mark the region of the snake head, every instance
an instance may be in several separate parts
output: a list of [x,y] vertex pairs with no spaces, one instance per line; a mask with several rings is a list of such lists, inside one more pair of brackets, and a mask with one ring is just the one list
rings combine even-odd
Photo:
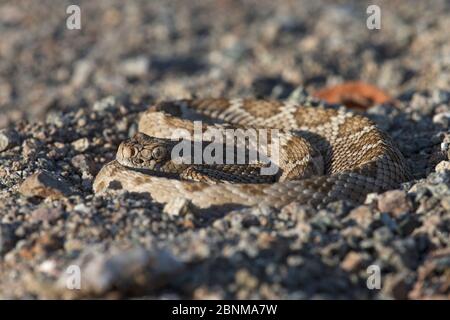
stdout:
[[157,170],[168,161],[170,161],[170,146],[168,142],[163,139],[152,137],[142,133],[137,133],[133,138],[123,141],[119,147],[116,155],[116,159],[121,165],[138,169],[142,169]]

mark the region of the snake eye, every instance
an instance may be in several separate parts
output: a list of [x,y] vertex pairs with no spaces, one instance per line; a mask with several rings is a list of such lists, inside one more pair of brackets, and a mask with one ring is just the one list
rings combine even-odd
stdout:
[[158,146],[159,147],[155,147],[152,151],[152,154],[153,158],[158,159],[156,160],[162,159],[165,155],[166,151],[164,147]]
[[148,149],[143,149],[142,151],[141,149],[140,156],[146,159],[149,159],[151,154],[152,154],[150,150]]

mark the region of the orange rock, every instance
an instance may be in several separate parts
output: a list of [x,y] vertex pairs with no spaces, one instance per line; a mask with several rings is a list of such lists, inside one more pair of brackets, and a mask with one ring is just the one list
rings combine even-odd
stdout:
[[392,97],[380,89],[372,85],[358,81],[350,81],[332,87],[326,88],[316,91],[313,95],[318,98],[324,100],[329,103],[338,104],[342,104],[352,109],[361,110],[365,110],[376,104],[384,103],[392,100]]

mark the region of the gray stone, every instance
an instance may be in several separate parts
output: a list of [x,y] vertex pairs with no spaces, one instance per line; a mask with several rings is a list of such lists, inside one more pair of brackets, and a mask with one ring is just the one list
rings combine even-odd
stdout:
[[[149,292],[164,285],[176,274],[182,270],[183,264],[166,251],[157,250],[153,251],[147,250],[139,247],[126,250],[117,250],[106,253],[99,253],[95,250],[86,252],[80,259],[72,264],[80,266],[83,271],[83,281],[82,283],[83,291],[78,294],[88,293],[96,295],[104,294],[111,290],[119,289],[125,292]],[[58,286],[63,289],[67,280],[67,275],[65,274],[58,280]]]
[[102,112],[108,109],[114,108],[116,105],[116,98],[113,96],[109,96],[97,102],[96,102],[93,107],[94,111]]
[[13,147],[20,144],[20,138],[17,132],[11,129],[3,129],[5,130],[0,130],[0,152],[4,151]]
[[51,174],[45,171],[38,171],[32,175],[27,178],[21,185],[19,189],[21,194],[27,197],[32,197],[49,198],[56,199],[66,197],[72,194],[73,192],[70,185],[67,182],[60,178],[58,178]]
[[378,208],[381,212],[385,212],[390,213],[395,216],[397,216],[410,210],[411,210],[411,205],[409,200],[405,191],[397,190],[391,190],[393,191],[388,191],[380,195],[378,199]]
[[89,148],[90,144],[88,139],[86,138],[81,138],[77,140],[72,142],[71,144],[75,150],[79,152],[83,152],[87,150]]
[[61,209],[53,208],[48,208],[42,207],[34,210],[31,214],[31,221],[37,222],[40,221],[52,221],[57,219],[61,216],[62,216],[63,212]]
[[13,248],[14,248],[16,241],[14,233],[12,227],[6,224],[0,224],[0,255],[4,256],[3,255]]

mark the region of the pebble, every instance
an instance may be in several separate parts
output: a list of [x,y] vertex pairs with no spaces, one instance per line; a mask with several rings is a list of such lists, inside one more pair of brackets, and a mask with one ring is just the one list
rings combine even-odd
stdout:
[[347,254],[344,259],[341,263],[341,268],[346,271],[348,272],[352,272],[360,268],[363,261],[361,254],[352,251]]
[[385,295],[394,299],[400,300],[404,300],[408,298],[408,293],[410,289],[406,280],[406,275],[402,274],[397,275],[390,275],[386,276],[383,282],[382,291]]
[[77,140],[73,142],[72,141],[72,145],[75,150],[79,152],[84,152],[89,148],[90,144],[88,139],[86,138],[82,138]]
[[397,190],[388,191],[380,195],[378,199],[378,209],[382,212],[386,212],[390,213],[394,216],[398,216],[402,214],[411,210],[411,205],[409,200],[405,191]]
[[348,216],[348,218],[354,219],[359,225],[365,228],[369,226],[372,221],[373,217],[373,213],[372,212],[368,206],[362,205],[364,206],[359,206],[351,211],[350,212]]
[[17,132],[13,130],[9,129],[10,130],[4,129],[0,131],[0,152],[4,151],[20,144],[20,138]]
[[57,219],[62,216],[63,212],[62,210],[55,208],[49,208],[42,207],[35,209],[31,214],[30,220],[33,222],[45,221],[49,222]]
[[433,122],[440,125],[444,128],[449,128],[450,126],[450,112],[446,112],[444,113],[440,113],[435,115],[432,120]]
[[96,172],[97,166],[93,160],[91,158],[84,154],[80,154],[75,156],[71,159],[71,163],[74,167],[78,169],[83,173],[83,177],[92,177]]
[[[178,273],[182,270],[183,264],[166,251],[157,250],[151,251],[140,248],[134,248],[126,250],[117,250],[117,252],[102,253],[95,251],[89,251],[89,247],[83,256],[79,260],[72,263],[72,265],[78,265],[83,271],[83,290],[74,293],[82,295],[90,293],[91,294],[100,295],[112,290],[121,290],[141,292],[149,292],[167,284]],[[64,274],[58,281],[58,286],[61,290],[66,291],[67,274]]]
[[113,96],[109,96],[99,101],[94,104],[93,109],[94,111],[103,112],[107,110],[108,109],[115,107],[116,103],[116,98]]
[[91,61],[87,60],[80,60],[82,61],[78,61],[75,65],[73,74],[71,80],[71,86],[75,87],[79,87],[83,86],[86,82],[94,67],[94,65]]
[[435,170],[437,173],[441,173],[450,172],[450,161],[441,161],[436,165]]
[[119,68],[126,76],[133,77],[139,77],[144,75],[148,72],[149,66],[149,59],[144,56],[142,57],[131,58],[122,62]]
[[445,196],[447,197],[442,198],[441,203],[442,207],[446,210],[450,212],[450,196]]
[[0,256],[4,255],[15,246],[16,241],[15,237],[14,232],[11,226],[7,224],[4,224],[0,223]]
[[69,196],[72,192],[70,185],[66,182],[61,179],[56,177],[50,173],[43,171],[39,171],[28,177],[21,185],[19,189],[20,193],[27,197],[33,197],[48,198],[57,199]]

